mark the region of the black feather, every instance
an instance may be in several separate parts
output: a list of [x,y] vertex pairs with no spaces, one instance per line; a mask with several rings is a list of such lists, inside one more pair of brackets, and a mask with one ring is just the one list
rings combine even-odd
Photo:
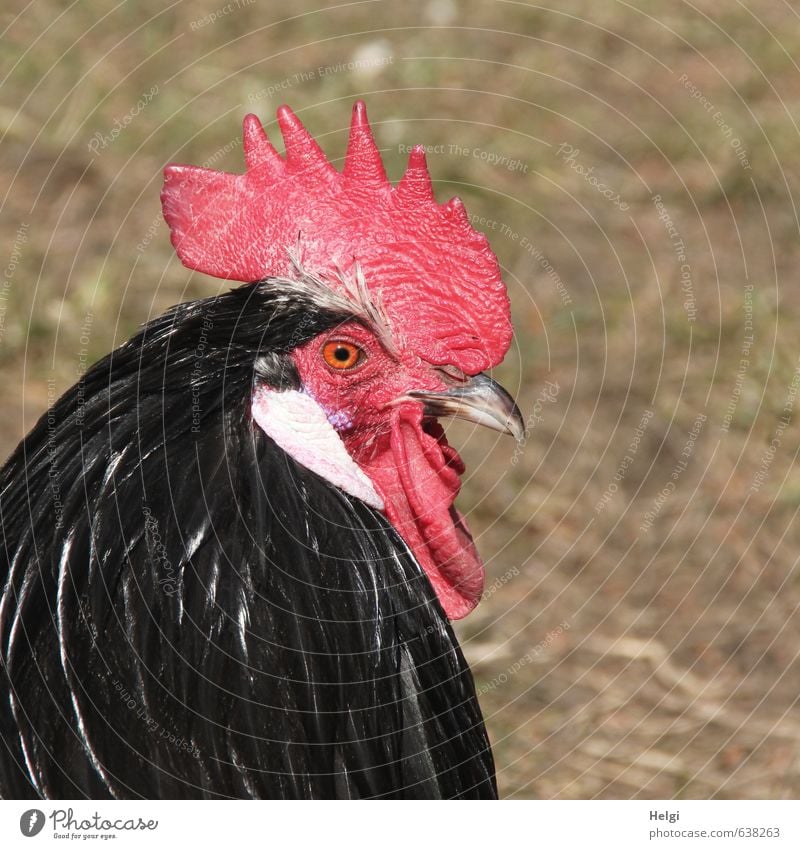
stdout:
[[287,351],[346,317],[259,284],[173,308],[95,366],[47,412],[0,472],[0,576],[5,584],[0,609],[0,794],[7,798],[193,798],[492,797],[496,795],[492,758],[469,671],[447,620],[420,566],[382,515],[294,462],[250,420],[250,397],[256,380],[283,389],[299,385]]

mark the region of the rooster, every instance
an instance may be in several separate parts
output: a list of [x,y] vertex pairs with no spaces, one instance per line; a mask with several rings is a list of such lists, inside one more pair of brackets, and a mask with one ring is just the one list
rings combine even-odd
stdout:
[[0,601],[0,793],[7,798],[495,798],[493,759],[470,673],[449,622],[469,614],[481,597],[485,572],[463,517],[454,506],[464,468],[437,419],[453,415],[520,437],[523,423],[514,401],[485,371],[503,360],[511,339],[509,304],[497,262],[484,237],[473,230],[460,200],[436,204],[422,147],[414,148],[399,185],[389,184],[361,101],[353,112],[345,165],[339,173],[288,106],[277,111],[286,157],[279,156],[255,115],[245,117],[243,139],[247,170],[240,176],[184,165],[167,166],[161,201],[176,252],[186,267],[243,284],[223,294],[175,306],[91,368],[41,419],[0,471],[3,591]]

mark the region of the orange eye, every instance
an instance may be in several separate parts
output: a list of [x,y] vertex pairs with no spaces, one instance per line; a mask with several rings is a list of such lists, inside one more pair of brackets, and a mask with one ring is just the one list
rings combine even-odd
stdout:
[[344,341],[330,341],[323,346],[322,355],[325,362],[328,366],[334,369],[341,370],[351,369],[361,362],[364,357],[363,350],[354,344]]

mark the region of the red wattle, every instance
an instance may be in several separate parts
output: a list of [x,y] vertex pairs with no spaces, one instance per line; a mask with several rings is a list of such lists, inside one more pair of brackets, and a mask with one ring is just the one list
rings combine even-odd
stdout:
[[454,449],[440,444],[442,439],[424,431],[420,405],[402,405],[392,413],[390,437],[367,459],[358,460],[384,501],[386,514],[393,526],[409,546],[428,577],[449,619],[463,618],[478,605],[484,586],[484,567],[461,515],[453,505],[460,488],[459,472],[464,468]]

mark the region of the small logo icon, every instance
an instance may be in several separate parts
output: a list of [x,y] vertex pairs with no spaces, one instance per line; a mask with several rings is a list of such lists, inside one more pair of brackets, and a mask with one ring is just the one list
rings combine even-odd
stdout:
[[45,815],[41,810],[35,809],[30,809],[22,814],[20,821],[20,829],[23,835],[30,837],[38,835],[44,827],[45,821]]

